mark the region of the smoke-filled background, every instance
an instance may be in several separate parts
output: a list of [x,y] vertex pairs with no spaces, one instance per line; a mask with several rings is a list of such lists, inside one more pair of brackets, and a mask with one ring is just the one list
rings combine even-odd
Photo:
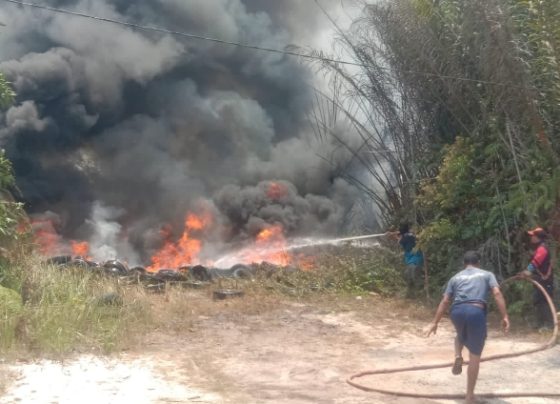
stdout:
[[[289,235],[333,234],[348,231],[359,200],[354,190],[338,175],[340,168],[352,163],[338,145],[319,141],[311,131],[310,118],[314,100],[313,85],[317,84],[314,68],[290,57],[127,28],[122,26],[0,3],[0,20],[6,24],[0,32],[0,68],[17,92],[17,102],[1,116],[0,142],[13,163],[22,199],[30,216],[49,216],[63,238],[89,240],[97,257],[119,256],[140,263],[161,245],[161,227],[168,224],[180,232],[187,211],[201,207],[213,213],[222,230],[212,237],[225,243],[251,237],[268,224],[281,223]],[[312,1],[210,0],[50,0],[49,5],[115,19],[274,48],[311,43],[315,32],[323,32],[328,22]],[[267,195],[271,180],[279,181],[285,191],[278,197]],[[325,2],[332,11],[337,2]]]

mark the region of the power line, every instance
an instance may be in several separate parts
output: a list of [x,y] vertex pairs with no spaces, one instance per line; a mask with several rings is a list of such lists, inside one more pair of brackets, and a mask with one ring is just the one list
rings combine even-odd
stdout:
[[151,31],[200,40],[249,49],[262,51],[272,53],[281,54],[308,59],[320,60],[333,63],[365,67],[363,64],[347,61],[306,54],[287,50],[277,49],[241,43],[210,37],[179,31],[153,26],[142,25],[103,17],[95,16],[79,12],[43,5],[15,0],[3,0],[3,1],[15,4],[49,11],[57,13],[70,15],[94,20],[104,22],[121,25],[147,31]]
[[[366,64],[339,59],[330,58],[319,55],[308,54],[286,50],[271,48],[236,42],[179,31],[153,26],[142,25],[119,20],[96,16],[80,12],[17,0],[0,0],[17,5],[35,8],[56,13],[85,18],[97,21],[115,24],[146,31],[156,32],[193,39],[212,42],[215,43],[271,53],[279,54],[311,60],[316,60],[330,63],[367,68]],[[402,71],[408,73],[443,79],[449,79],[453,80],[508,87],[522,87],[505,83],[495,82],[441,74],[407,70]],[[377,66],[381,69],[389,71],[390,68]]]

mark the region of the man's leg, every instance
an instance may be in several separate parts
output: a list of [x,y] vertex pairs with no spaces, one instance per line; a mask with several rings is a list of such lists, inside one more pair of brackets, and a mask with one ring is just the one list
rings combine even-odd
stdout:
[[455,339],[454,343],[455,353],[455,358],[462,357],[462,353],[464,345],[461,343],[458,336],[456,336]]
[[[542,309],[543,311],[543,322],[545,327],[552,328],[554,327],[553,313],[552,313],[547,300],[543,299]],[[546,290],[549,297],[554,301],[554,286],[552,282],[548,282],[545,287],[545,291]]]
[[452,369],[452,374],[457,375],[461,374],[462,372],[463,361],[462,354],[463,348],[464,346],[460,341],[458,334],[455,338],[454,344],[455,352],[455,357]]
[[450,317],[456,331],[456,336],[454,342],[455,359],[452,368],[452,374],[457,375],[462,374],[462,366],[463,364],[462,353],[464,345],[463,340],[464,342],[465,329],[466,323],[465,325],[464,307],[456,307],[451,309]]
[[[538,329],[544,327],[553,328],[553,319],[551,311],[547,301],[540,290],[535,290],[533,299],[535,314],[535,322],[534,327]],[[550,297],[552,291],[547,287],[545,287]]]
[[545,298],[540,290],[535,286],[533,290],[533,302],[535,315],[535,319],[533,327],[536,329],[538,329],[545,326],[547,317],[546,307],[548,306]]
[[542,329],[551,328],[552,326],[552,319],[551,315],[550,310],[547,303],[545,302],[540,302],[536,307],[538,314],[537,319],[538,317],[538,326],[539,330]]
[[416,265],[415,268],[415,274],[414,287],[418,290],[423,288],[424,284],[424,270],[422,265]]
[[407,290],[406,297],[413,297],[414,293],[414,283],[415,265],[409,264],[406,266],[405,273],[405,279],[407,286]]
[[469,357],[469,361],[467,375],[467,386],[466,403],[470,404],[474,403],[474,391],[476,384],[479,372],[480,359],[480,355],[475,355],[470,353]]
[[469,404],[474,403],[474,392],[479,372],[480,359],[484,347],[487,334],[486,315],[486,311],[483,309],[475,306],[471,306],[468,308],[467,333],[467,337],[464,341],[469,351],[469,363],[467,371],[467,382],[466,403]]

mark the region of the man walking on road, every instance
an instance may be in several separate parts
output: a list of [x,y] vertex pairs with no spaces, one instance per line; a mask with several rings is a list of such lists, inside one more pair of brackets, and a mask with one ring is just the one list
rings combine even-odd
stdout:
[[465,345],[469,351],[469,362],[467,376],[467,382],[466,403],[474,403],[474,391],[479,371],[480,359],[487,335],[486,315],[487,311],[487,297],[491,289],[498,308],[502,316],[502,324],[505,332],[509,331],[509,321],[505,301],[495,277],[491,272],[483,270],[478,267],[480,259],[479,255],[474,251],[468,251],[464,256],[464,262],[465,268],[450,279],[433,321],[426,336],[436,333],[439,322],[450,304],[451,308],[450,315],[456,330],[455,347],[455,358],[452,373],[457,375],[461,373],[463,363],[462,352]]

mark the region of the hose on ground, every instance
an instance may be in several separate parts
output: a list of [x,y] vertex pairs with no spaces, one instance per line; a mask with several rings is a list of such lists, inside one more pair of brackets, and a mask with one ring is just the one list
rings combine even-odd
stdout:
[[[436,399],[444,399],[453,400],[466,398],[464,394],[446,394],[412,393],[390,390],[367,386],[358,383],[354,380],[367,376],[418,371],[451,367],[453,363],[447,362],[444,363],[397,368],[391,368],[365,371],[352,375],[347,381],[348,384],[363,391],[395,396],[413,398]],[[546,299],[550,309],[554,323],[552,335],[547,342],[535,348],[517,352],[493,355],[481,358],[481,362],[485,362],[517,357],[543,351],[552,348],[556,343],[558,335],[558,317],[554,303],[544,288],[537,282],[532,279],[516,276],[503,281],[502,285],[518,280],[524,280],[529,282],[539,289]],[[476,394],[480,398],[510,398],[531,397],[554,398],[560,398],[560,393],[538,392],[501,392],[496,393],[490,393]],[[468,365],[468,360],[463,363]]]

